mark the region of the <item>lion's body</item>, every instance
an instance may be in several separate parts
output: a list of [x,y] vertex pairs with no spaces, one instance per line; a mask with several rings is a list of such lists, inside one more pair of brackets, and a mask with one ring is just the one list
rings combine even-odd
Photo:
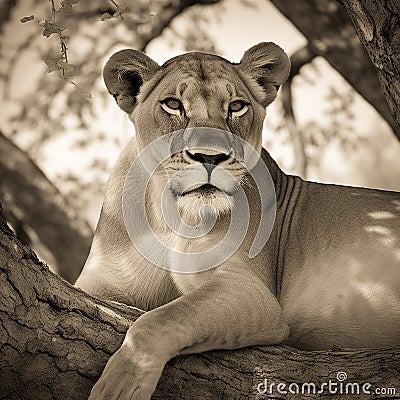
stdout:
[[[400,337],[400,193],[313,183],[283,173],[261,145],[261,132],[266,106],[276,97],[276,88],[287,78],[288,62],[282,50],[271,44],[261,44],[247,51],[240,64],[234,65],[219,57],[196,53],[175,58],[161,67],[142,54],[131,51],[117,53],[109,62],[104,74],[108,89],[122,109],[128,112],[136,128],[136,136],[122,152],[110,176],[102,211],[89,257],[77,285],[90,293],[129,304],[150,311],[139,318],[128,333],[123,346],[111,359],[91,398],[123,393],[121,398],[149,399],[166,361],[177,354],[224,348],[228,349],[257,344],[287,343],[302,349],[329,349],[333,347],[380,347],[399,344]],[[146,196],[146,211],[150,225],[160,241],[177,252],[168,261],[172,270],[184,262],[180,252],[199,253],[210,250],[227,232],[235,204],[225,199],[234,196],[238,183],[243,186],[250,208],[250,219],[245,238],[234,254],[215,268],[197,273],[204,256],[192,259],[191,273],[170,272],[156,266],[139,252],[126,231],[122,205],[124,185],[129,185],[131,193],[142,191],[140,179],[125,180],[133,162],[140,152],[160,137],[183,128],[186,136],[181,139],[189,150],[179,151],[167,160],[150,180]],[[268,242],[254,258],[249,258],[249,252],[257,234],[262,211],[259,190],[236,158],[241,151],[246,159],[246,152],[221,132],[210,136],[210,150],[200,144],[196,129],[203,126],[230,132],[249,143],[261,156],[271,175],[276,194],[276,218]],[[164,190],[172,193],[170,203],[176,204],[184,222],[190,226],[199,224],[198,209],[205,204],[214,207],[218,216],[213,229],[201,238],[184,238],[167,228],[160,205]],[[235,178],[226,180],[218,169],[219,165]],[[135,375],[136,389],[131,389],[129,373]],[[215,153],[215,146],[222,149],[231,146],[231,151]],[[213,160],[213,169],[207,169],[208,160]],[[133,349],[138,360],[132,358]]]
[[[329,349],[333,347],[345,347],[352,348],[394,345],[400,341],[400,199],[399,193],[351,187],[306,182],[297,177],[287,176],[282,173],[280,181],[284,200],[279,204],[275,228],[265,248],[254,260],[249,260],[257,275],[265,280],[277,295],[290,328],[290,344],[296,347],[311,349]],[[150,310],[165,304],[181,295],[170,274],[161,268],[156,268],[138,253],[126,233],[122,216],[122,190],[125,177],[136,154],[134,138],[122,154],[110,178],[102,213],[96,232],[93,249],[85,269],[91,276],[85,289],[93,294],[129,304],[145,310]],[[181,280],[197,286],[205,274],[195,274],[190,277],[182,275]],[[109,226],[119,227],[110,233]],[[95,277],[90,268],[95,268]],[[249,203],[258,206],[256,202]]]

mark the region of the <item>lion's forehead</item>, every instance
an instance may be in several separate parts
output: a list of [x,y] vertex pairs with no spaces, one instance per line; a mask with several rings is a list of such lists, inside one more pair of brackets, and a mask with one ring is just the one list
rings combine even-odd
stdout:
[[[178,88],[184,82],[200,91],[201,89],[206,95],[207,89],[219,89],[226,88],[228,94],[235,85],[241,86],[241,82],[239,77],[234,68],[234,65],[221,57],[207,54],[197,53],[190,53],[173,59],[172,59],[163,66],[165,77],[179,77],[179,79],[172,80]],[[170,79],[166,80],[171,83]]]
[[213,76],[217,69],[221,71],[226,70],[227,72],[233,70],[233,64],[227,60],[219,56],[194,52],[196,53],[189,53],[175,57],[167,61],[162,67],[164,70],[176,70],[178,69],[185,72],[189,72],[197,76],[201,80],[206,80],[209,76]]

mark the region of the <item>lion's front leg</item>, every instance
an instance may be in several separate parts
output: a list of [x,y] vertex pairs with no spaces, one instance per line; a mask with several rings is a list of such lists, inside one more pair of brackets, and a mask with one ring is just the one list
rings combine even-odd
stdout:
[[281,309],[277,300],[268,289],[252,272],[231,267],[221,266],[214,273],[211,280],[201,287],[171,302],[144,314],[130,328],[120,349],[110,358],[100,379],[91,392],[90,400],[113,399],[125,400],[129,399],[148,400],[154,391],[165,364],[170,359],[177,355],[217,349],[233,349],[253,345],[264,345],[280,343],[288,337],[289,329],[283,318]]

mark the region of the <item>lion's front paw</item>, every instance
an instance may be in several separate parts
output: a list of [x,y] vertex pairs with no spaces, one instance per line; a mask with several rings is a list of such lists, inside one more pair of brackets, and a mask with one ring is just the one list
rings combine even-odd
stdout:
[[155,389],[162,372],[165,363],[161,361],[142,355],[131,348],[123,345],[109,360],[100,378],[92,389],[89,400],[149,400]]

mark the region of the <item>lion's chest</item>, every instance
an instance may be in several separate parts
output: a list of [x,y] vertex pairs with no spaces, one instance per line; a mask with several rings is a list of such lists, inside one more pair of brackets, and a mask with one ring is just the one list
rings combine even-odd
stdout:
[[211,279],[214,272],[218,266],[214,266],[212,262],[213,258],[218,259],[211,256],[207,253],[210,249],[218,240],[212,235],[207,235],[200,239],[189,240],[178,238],[169,257],[169,266],[171,271],[171,275],[178,289],[184,294],[188,293],[206,284]]

